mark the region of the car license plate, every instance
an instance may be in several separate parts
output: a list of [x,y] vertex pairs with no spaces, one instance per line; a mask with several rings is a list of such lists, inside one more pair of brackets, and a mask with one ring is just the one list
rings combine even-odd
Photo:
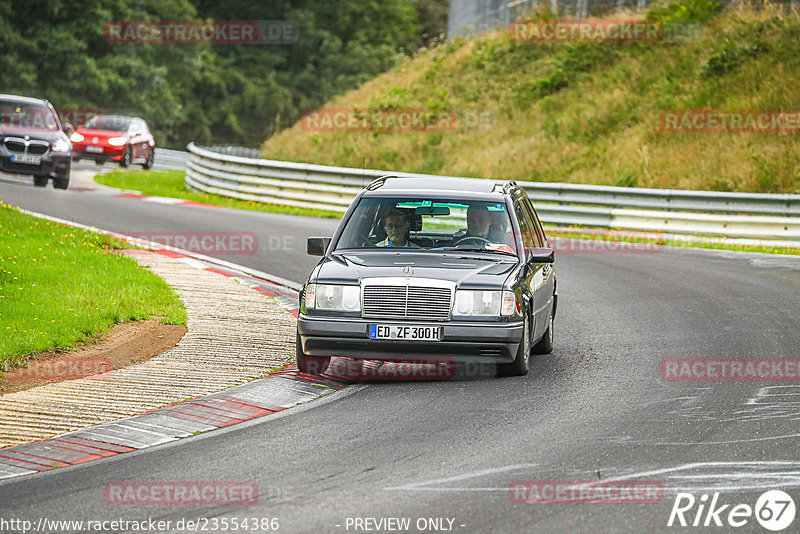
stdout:
[[15,163],[27,164],[38,165],[41,163],[41,156],[26,154],[11,154],[11,161]]
[[86,150],[87,152],[96,153],[102,153],[103,151],[103,147],[97,146],[87,145]]
[[421,326],[370,324],[369,327],[369,337],[372,339],[391,339],[417,341],[439,341],[441,337],[441,328],[437,326]]

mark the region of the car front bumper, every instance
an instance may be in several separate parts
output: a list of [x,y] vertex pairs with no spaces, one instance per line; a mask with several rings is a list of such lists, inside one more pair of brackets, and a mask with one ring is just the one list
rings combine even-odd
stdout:
[[[379,320],[352,318],[315,317],[300,315],[298,322],[298,330],[304,354],[311,356],[340,356],[352,358],[391,361],[435,361],[507,363],[513,361],[523,334],[523,322],[439,322]],[[377,340],[368,338],[369,324],[401,324],[411,326],[442,326],[441,341]]]
[[70,173],[71,158],[69,152],[49,152],[42,156],[40,164],[36,165],[15,163],[11,161],[11,155],[15,153],[9,151],[0,145],[0,172],[11,174],[33,175],[46,176],[59,179],[65,179],[69,177]]
[[119,147],[103,147],[104,153],[89,152],[85,151],[84,147],[73,147],[72,158],[75,159],[86,159],[98,161],[121,161],[126,146]]

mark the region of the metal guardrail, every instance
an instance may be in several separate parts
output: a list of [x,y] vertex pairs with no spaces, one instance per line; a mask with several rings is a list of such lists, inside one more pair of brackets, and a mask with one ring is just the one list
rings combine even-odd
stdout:
[[154,165],[154,170],[162,170],[185,169],[186,160],[188,159],[188,154],[184,151],[179,151],[157,147],[155,150]]
[[[517,182],[526,189],[534,201],[543,223],[556,226],[585,226],[629,230],[768,239],[800,239],[800,195],[781,195],[632,188],[559,183]],[[374,179],[389,174],[404,177],[422,177],[434,180],[442,176],[337,167],[248,158],[219,153],[190,143],[187,148],[189,155],[186,165],[186,184],[193,189],[234,198],[298,207],[321,209],[343,213],[357,193]]]

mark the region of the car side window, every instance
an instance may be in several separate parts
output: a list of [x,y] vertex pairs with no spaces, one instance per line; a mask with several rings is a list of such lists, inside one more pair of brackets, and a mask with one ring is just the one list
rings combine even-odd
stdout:
[[515,203],[515,209],[522,236],[523,246],[526,248],[536,247],[534,238],[530,228],[530,224],[525,210],[520,203]]
[[546,242],[546,238],[541,224],[530,200],[528,199],[525,203],[525,207],[530,219],[537,243],[536,247],[544,247]]
[[144,133],[144,130],[142,121],[138,120],[134,120],[133,122],[132,120],[131,128],[130,128],[132,135],[140,135]]

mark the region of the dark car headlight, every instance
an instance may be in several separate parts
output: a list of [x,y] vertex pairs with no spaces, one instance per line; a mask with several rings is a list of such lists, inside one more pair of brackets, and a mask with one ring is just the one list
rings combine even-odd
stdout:
[[361,312],[360,287],[351,285],[315,284],[308,284],[305,291],[305,308],[312,309],[323,311]]

